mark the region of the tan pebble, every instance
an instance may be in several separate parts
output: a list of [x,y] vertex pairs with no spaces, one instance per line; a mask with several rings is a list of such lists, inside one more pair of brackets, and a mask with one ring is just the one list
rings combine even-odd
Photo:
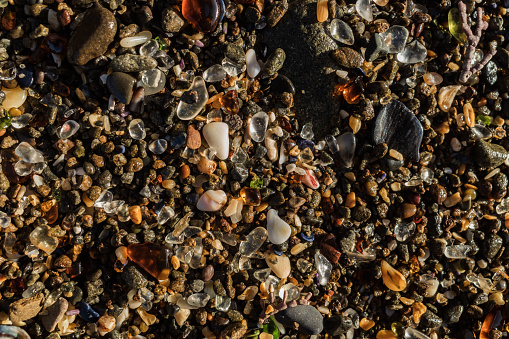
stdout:
[[141,224],[142,220],[142,215],[140,206],[136,205],[129,207],[129,214],[132,221],[136,224]]
[[211,174],[214,172],[217,166],[216,162],[205,157],[201,157],[200,161],[197,166],[198,169],[201,173],[210,175]]
[[401,217],[405,219],[405,218],[409,218],[416,214],[417,209],[416,206],[412,204],[406,203],[407,204],[403,204],[401,208]]
[[123,264],[125,264],[126,263],[128,259],[127,252],[127,247],[123,246],[119,246],[115,251],[116,256],[119,261]]
[[392,182],[394,183],[391,183],[390,187],[392,191],[396,192],[401,191],[401,183],[397,182]]
[[349,180],[353,182],[357,181],[356,180],[356,177],[354,173],[352,172],[348,172],[343,175]]
[[186,164],[180,168],[180,176],[181,180],[183,180],[187,178],[190,174],[190,169],[189,165]]
[[264,211],[269,205],[269,203],[267,202],[263,202],[258,206],[254,207],[255,211],[258,213]]
[[180,266],[180,261],[174,254],[171,259],[171,263],[174,269],[174,270],[178,270]]
[[352,130],[353,134],[356,134],[360,129],[362,124],[360,119],[352,115],[349,119],[349,125]]
[[390,156],[396,160],[401,161],[403,160],[403,155],[399,152],[397,150],[391,149],[389,151],[389,156]]
[[459,152],[461,150],[462,146],[460,141],[456,138],[452,138],[450,143],[451,145],[452,150],[455,152]]
[[458,71],[460,67],[455,63],[451,62],[447,65],[450,70],[454,72],[454,71]]
[[461,202],[462,199],[460,194],[461,193],[457,192],[456,193],[452,195],[445,199],[443,203],[444,203],[445,207],[449,208],[454,206],[460,202]]
[[327,19],[329,14],[328,9],[328,1],[326,0],[319,0],[317,3],[317,18],[318,22],[325,22]]
[[475,124],[475,112],[471,104],[472,103],[467,103],[463,106],[463,110],[465,122],[468,125],[466,126],[473,127]]
[[89,198],[85,191],[82,196],[82,199],[86,206],[88,207],[92,207],[94,203],[93,201],[89,199]]
[[399,271],[395,269],[388,263],[384,260],[382,260],[381,263],[383,282],[390,290],[395,291],[401,291],[405,289],[407,285],[406,279]]
[[381,330],[377,333],[376,338],[377,339],[397,339],[397,338],[393,332],[394,331],[388,330]]
[[414,322],[419,325],[422,315],[426,312],[427,308],[423,303],[419,302],[415,302],[412,306],[413,316]]
[[351,192],[349,193],[348,193],[346,198],[345,201],[345,206],[349,208],[351,208],[355,207],[356,203],[356,197],[355,192]]
[[167,180],[162,181],[162,184],[163,188],[167,189],[171,189],[175,187],[176,184],[174,180],[169,179]]
[[375,323],[373,320],[365,318],[362,318],[359,323],[359,327],[363,329],[365,331],[367,331],[372,328],[375,324]]
[[400,300],[403,304],[408,305],[412,305],[415,301],[415,300],[408,298],[404,297],[401,297]]
[[189,148],[194,150],[199,148],[202,144],[200,132],[196,130],[194,126],[193,125],[189,125],[187,131],[187,137],[186,144]]

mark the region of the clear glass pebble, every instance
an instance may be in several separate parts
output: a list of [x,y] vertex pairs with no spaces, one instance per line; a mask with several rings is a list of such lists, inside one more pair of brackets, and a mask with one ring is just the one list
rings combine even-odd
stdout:
[[248,159],[249,157],[245,150],[241,147],[237,147],[234,152],[230,159],[233,163],[245,163]]
[[17,175],[22,176],[26,176],[31,174],[34,170],[34,164],[25,162],[26,161],[20,160],[14,164],[14,169]]
[[169,220],[175,216],[175,212],[174,211],[170,206],[164,206],[159,213],[157,219],[159,224],[162,225],[169,221]]
[[50,230],[50,226],[45,225],[38,226],[31,232],[29,237],[32,244],[38,248],[44,251],[48,254],[50,254],[57,248],[59,243],[58,238],[48,235],[48,231]]
[[200,265],[203,251],[202,238],[198,237],[194,239],[196,243],[193,249],[193,253],[190,263],[189,261],[189,266],[193,269],[197,269]]
[[492,133],[490,129],[483,125],[479,124],[475,124],[471,129],[472,132],[475,140],[484,140],[488,139],[492,137]]
[[337,140],[334,136],[330,135],[328,135],[325,137],[325,141],[326,141],[330,151],[333,154],[337,153],[339,150],[339,146]]
[[253,141],[258,142],[262,142],[265,138],[269,121],[268,113],[263,112],[259,112],[252,116],[250,123],[250,135]]
[[430,298],[434,296],[436,293],[440,284],[439,280],[435,277],[429,274],[424,274],[420,276],[419,284],[425,288],[424,293],[423,292],[424,297]]
[[1,228],[5,228],[9,227],[9,226],[11,222],[11,217],[8,216],[5,212],[1,211],[0,212],[0,226]]
[[404,242],[414,234],[416,229],[416,224],[413,222],[398,222],[395,227],[394,230],[394,234],[396,238],[396,240],[400,242]]
[[428,168],[421,168],[421,172],[420,174],[422,181],[428,184],[431,184],[434,176],[434,171]]
[[247,240],[240,243],[239,252],[240,254],[248,257],[258,250],[263,244],[267,238],[267,230],[263,227],[257,227],[247,235]]
[[313,126],[312,123],[306,123],[302,128],[301,133],[300,131],[300,136],[304,139],[310,140],[313,139],[314,135],[313,130],[312,131]]
[[116,213],[119,208],[126,203],[122,200],[115,200],[113,201],[104,203],[103,208],[106,213]]
[[15,152],[15,154],[19,156],[21,160],[25,161],[24,162],[32,164],[44,162],[44,158],[41,152],[40,152],[30,145],[30,144],[26,142],[22,142],[16,147]]
[[401,52],[397,54],[397,60],[404,64],[412,64],[422,62],[424,61],[427,55],[427,50],[421,43],[415,40],[406,46]]
[[463,259],[467,257],[468,252],[470,252],[472,246],[461,244],[460,245],[456,245],[446,246],[444,253],[445,256],[450,259]]
[[119,221],[124,222],[126,222],[130,220],[129,210],[129,206],[127,204],[123,204],[125,205],[120,206],[117,211],[117,215],[119,219]]
[[236,76],[245,71],[246,69],[246,65],[244,64],[238,64],[228,58],[224,58],[222,61],[222,66],[223,68],[229,76]]
[[284,285],[279,289],[279,296],[282,300],[283,299],[284,293],[286,290],[288,292],[287,299],[289,301],[296,300],[299,298],[300,294],[298,287],[291,283],[288,283]]
[[133,119],[130,123],[128,128],[130,135],[133,139],[140,140],[145,138],[146,136],[146,132],[143,120],[139,119]]
[[347,132],[339,136],[337,140],[339,145],[339,153],[342,160],[346,168],[350,168],[353,164],[353,160],[355,152],[356,146],[356,140],[355,135],[351,132]]
[[497,214],[504,214],[508,212],[509,212],[509,198],[505,198],[500,201],[500,203],[496,206],[495,210]]
[[104,206],[104,204],[109,203],[113,201],[113,194],[111,191],[107,190],[106,190],[102,192],[101,193],[97,199],[94,203],[94,207],[99,208],[103,208]]
[[332,265],[327,258],[320,253],[318,252],[316,253],[315,254],[315,265],[318,272],[318,276],[319,282],[323,287],[327,284],[332,273]]
[[22,293],[22,297],[25,298],[30,298],[34,296],[38,293],[44,290],[45,286],[42,282],[39,281],[30,286]]
[[193,253],[193,248],[189,246],[180,246],[182,247],[178,247],[178,248],[175,252],[176,257],[182,262],[187,264],[191,261]]
[[177,116],[182,120],[190,120],[196,117],[205,106],[209,98],[208,93],[205,82],[202,77],[198,76],[194,78],[192,85],[187,92],[189,92],[189,98],[188,103],[181,99],[177,108]]
[[187,302],[190,306],[194,308],[198,308],[205,307],[207,303],[210,299],[210,295],[206,293],[194,293],[187,298]]
[[155,154],[161,154],[165,152],[167,148],[168,144],[168,142],[164,139],[157,139],[150,143],[148,147],[151,152]]
[[404,338],[405,339],[430,339],[430,337],[415,329],[411,327],[407,327],[405,331]]
[[78,131],[80,127],[79,123],[73,120],[67,120],[62,126],[60,130],[60,138],[64,140],[67,139],[72,136]]
[[353,45],[355,41],[355,37],[351,28],[347,23],[341,20],[336,18],[331,21],[330,28],[330,33],[333,38],[338,41],[344,44],[349,45]]
[[259,281],[262,282],[266,281],[271,272],[271,269],[269,268],[265,268],[267,269],[262,269],[254,271],[253,273],[253,277]]
[[395,25],[390,27],[386,32],[380,33],[381,38],[385,43],[387,47],[389,53],[397,53],[401,52],[404,48],[406,44],[409,35],[409,31],[403,26]]
[[231,305],[231,298],[224,296],[222,296],[216,295],[215,300],[215,307],[218,311],[227,312],[229,309]]
[[227,74],[225,70],[221,65],[217,64],[210,67],[203,73],[203,77],[204,81],[209,82],[217,82],[222,80],[226,78]]
[[145,91],[144,95],[147,96],[155,94],[160,92],[164,88],[166,81],[166,75],[160,70],[156,68],[156,69],[143,70],[140,74],[141,76],[137,86],[144,87]]
[[178,236],[174,236],[173,233],[169,233],[165,238],[165,242],[169,243],[170,244],[182,244],[184,241],[184,236],[185,235],[181,234]]
[[16,64],[12,61],[5,61],[0,64],[0,80],[5,81],[9,81],[15,79],[17,75],[17,71]]
[[29,122],[32,117],[32,115],[28,113],[24,113],[24,114],[14,117],[11,120],[11,126],[17,129],[23,128],[27,126],[28,126]]
[[146,42],[140,47],[139,51],[140,55],[145,56],[153,56],[159,49],[159,44],[156,40],[152,39],[152,40]]
[[373,21],[373,11],[372,7],[371,2],[370,0],[357,0],[355,7],[356,10],[359,15],[364,19],[369,22]]
[[222,122],[222,113],[220,109],[214,109],[207,114],[207,124],[213,122]]

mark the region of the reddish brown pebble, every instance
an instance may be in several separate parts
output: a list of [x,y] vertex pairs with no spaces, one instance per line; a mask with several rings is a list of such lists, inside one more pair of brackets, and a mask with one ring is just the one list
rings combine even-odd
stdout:
[[199,148],[202,144],[201,140],[201,136],[199,131],[197,131],[193,125],[189,125],[188,129],[187,130],[187,138],[186,143],[187,147],[194,150]]
[[401,207],[401,217],[404,218],[409,218],[413,216],[416,212],[417,210],[415,205],[411,204],[403,204]]
[[321,243],[320,244],[320,252],[329,260],[334,263],[336,263],[339,261],[341,254],[336,243],[335,238],[333,234],[327,234],[323,239]]
[[224,5],[222,0],[184,0],[182,3],[182,14],[187,21],[188,21],[198,30],[205,33],[209,33],[215,30],[218,23],[224,12]]
[[16,24],[16,12],[7,12],[2,18],[2,28],[6,30],[11,30],[15,28]]
[[71,23],[71,18],[68,10],[67,9],[63,9],[63,10],[58,11],[57,15],[57,19],[61,26],[65,26]]
[[205,267],[202,272],[202,278],[205,282],[209,281],[213,278],[214,274],[214,267],[211,265],[209,265]]
[[187,178],[190,174],[190,167],[186,164],[180,168],[180,176],[181,180],[183,180]]
[[155,278],[159,280],[164,280],[168,278],[171,269],[169,255],[169,250],[161,246],[159,246],[153,243],[148,242],[141,244],[130,244],[127,248],[127,254],[130,259],[141,267]]

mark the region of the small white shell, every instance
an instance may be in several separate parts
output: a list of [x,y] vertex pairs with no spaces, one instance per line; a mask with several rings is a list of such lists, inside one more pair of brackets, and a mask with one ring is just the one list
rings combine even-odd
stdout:
[[197,208],[202,211],[210,212],[214,212],[219,210],[225,205],[227,201],[227,197],[225,192],[221,190],[208,190],[201,196],[197,204]]
[[278,216],[276,210],[272,209],[267,212],[267,227],[269,240],[274,244],[281,244],[289,238],[291,234],[291,229],[289,225]]

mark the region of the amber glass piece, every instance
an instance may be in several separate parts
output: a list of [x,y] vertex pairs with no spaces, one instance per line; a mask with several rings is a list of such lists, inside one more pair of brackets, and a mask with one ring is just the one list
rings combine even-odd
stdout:
[[55,82],[52,86],[52,91],[59,95],[63,97],[66,97],[70,95],[70,90],[68,86],[60,82]]
[[230,90],[224,95],[219,98],[219,101],[223,108],[225,109],[226,113],[231,114],[233,115],[238,113],[240,108],[239,102],[238,99],[238,92],[235,90]]
[[213,32],[216,28],[218,23],[222,20],[224,13],[224,8],[225,8],[223,0],[183,0],[182,5],[182,14],[186,20],[190,22],[196,29],[202,32],[207,33]]
[[66,273],[70,279],[73,279],[83,274],[83,269],[81,261],[77,261],[72,264],[72,266],[66,269]]
[[22,278],[17,278],[13,280],[12,279],[10,285],[10,289],[11,293],[22,293],[26,288],[26,283],[24,279]]
[[130,260],[134,262],[155,278],[159,280],[163,280],[167,279],[170,273],[170,269],[169,250],[150,242],[140,244],[130,244],[127,248],[127,254]]
[[14,168],[14,162],[6,161],[2,161],[2,167],[3,173],[11,183],[16,184],[18,184],[26,182],[30,176],[18,176],[15,171]]
[[50,209],[45,215],[45,219],[47,220],[48,224],[53,224],[58,218],[58,204],[54,204]]
[[16,22],[16,12],[9,12],[5,14],[2,19],[2,28],[6,30],[11,30],[15,28]]
[[364,91],[364,85],[362,81],[362,76],[357,77],[353,78],[346,84],[337,86],[337,91],[342,94],[345,100],[350,104],[358,104],[360,101],[360,97]]
[[491,330],[494,329],[502,324],[505,317],[505,314],[503,313],[503,309],[499,307],[494,307],[488,314],[485,319],[482,325],[480,333],[479,339],[487,339],[492,338],[490,335]]
[[259,190],[254,188],[251,188],[245,187],[241,189],[240,194],[243,200],[245,205],[250,206],[259,206],[261,202],[261,195]]

